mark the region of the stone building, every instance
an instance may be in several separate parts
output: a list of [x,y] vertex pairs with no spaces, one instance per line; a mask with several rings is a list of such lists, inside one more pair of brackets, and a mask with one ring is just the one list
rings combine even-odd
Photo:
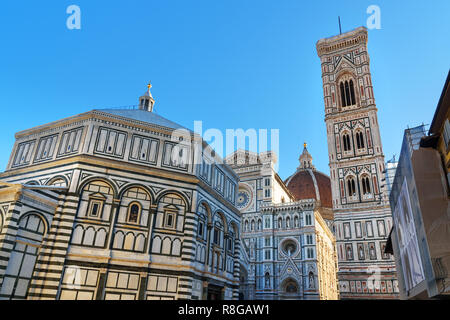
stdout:
[[366,28],[360,27],[349,32],[336,36],[319,40],[316,45],[321,64],[325,112],[325,118],[328,142],[332,200],[339,267],[338,273],[341,299],[363,298],[390,299],[398,297],[398,283],[396,278],[394,261],[392,256],[384,254],[388,233],[392,226],[392,218],[387,191],[383,188],[381,182],[384,178],[385,164],[372,82],[367,48],[368,34]]
[[[235,206],[235,194],[238,187],[238,177],[231,168],[212,155],[210,148],[190,131],[152,112],[155,101],[151,95],[149,90],[139,99],[139,109],[120,109],[94,110],[16,133],[16,139],[6,171],[0,175],[0,299],[81,299],[85,300],[120,299],[140,300],[203,299],[237,299],[239,280],[239,237],[241,214]],[[193,161],[199,151],[201,160],[198,164]]]
[[[241,229],[242,241],[242,253],[247,263],[241,266],[241,298],[271,300],[294,299],[310,300],[325,299],[339,299],[339,294],[337,285],[335,239],[328,226],[333,221],[328,208],[322,208],[320,199],[325,199],[327,193],[331,194],[329,181],[321,184],[320,188],[310,181],[316,181],[314,172],[303,176],[301,172],[312,169],[312,159],[306,149],[306,145],[300,160],[300,169],[290,179],[288,186],[283,182],[274,169],[277,159],[273,152],[256,153],[238,150],[226,158],[226,162],[239,174],[240,180],[236,204],[242,213]],[[309,155],[306,166],[302,160]],[[322,218],[322,213],[329,214]]]

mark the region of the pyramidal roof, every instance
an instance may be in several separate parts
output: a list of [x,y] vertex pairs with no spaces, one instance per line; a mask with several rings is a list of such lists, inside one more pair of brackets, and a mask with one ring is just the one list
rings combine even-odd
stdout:
[[94,109],[94,111],[100,111],[98,112],[108,113],[113,115],[131,119],[148,123],[172,129],[183,129],[187,130],[191,132],[191,130],[178,124],[163,117],[153,112],[149,112],[145,110],[135,109]]

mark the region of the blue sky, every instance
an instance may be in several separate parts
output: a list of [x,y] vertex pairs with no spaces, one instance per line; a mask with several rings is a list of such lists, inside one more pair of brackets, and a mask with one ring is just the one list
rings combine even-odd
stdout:
[[[280,129],[280,176],[285,179],[296,169],[303,142],[307,140],[316,168],[329,174],[320,63],[315,50],[316,40],[339,34],[337,16],[341,15],[343,32],[367,24],[367,6],[374,4],[381,8],[381,30],[369,30],[369,50],[374,89],[386,159],[399,154],[404,129],[408,126],[430,123],[450,66],[450,1],[349,1],[251,0],[163,1],[10,1],[1,5],[0,20],[2,45],[0,52],[0,105],[3,115],[0,119],[0,171],[5,169],[13,145],[15,132],[93,109],[137,104],[138,97],[145,91],[148,80],[152,81],[157,113],[192,129],[194,120],[203,120],[203,128],[233,129],[237,128]],[[81,30],[68,30],[66,8],[73,3],[81,8]]]

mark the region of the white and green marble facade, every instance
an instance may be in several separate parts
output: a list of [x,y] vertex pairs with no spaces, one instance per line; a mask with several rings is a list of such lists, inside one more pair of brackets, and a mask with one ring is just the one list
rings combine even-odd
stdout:
[[[173,139],[173,132],[181,127],[151,112],[144,110],[94,110],[82,114],[17,133],[16,140],[6,171],[0,175],[0,299],[210,299],[215,298],[238,299],[240,238],[239,237],[241,215],[234,203],[239,178],[228,166],[205,154],[199,165],[193,164],[195,135],[185,129],[183,141]],[[21,268],[25,259],[28,268]]]

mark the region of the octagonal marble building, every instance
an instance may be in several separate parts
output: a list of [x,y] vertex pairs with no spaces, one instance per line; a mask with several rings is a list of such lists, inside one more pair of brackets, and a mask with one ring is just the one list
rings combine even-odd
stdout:
[[185,128],[160,116],[153,112],[154,100],[149,90],[139,99],[139,108],[95,110],[19,132],[15,136],[16,140],[5,172],[0,174],[0,299],[161,300],[184,299],[237,299],[239,280],[239,235],[241,215],[234,202],[239,178],[229,166],[222,164],[204,141]]

